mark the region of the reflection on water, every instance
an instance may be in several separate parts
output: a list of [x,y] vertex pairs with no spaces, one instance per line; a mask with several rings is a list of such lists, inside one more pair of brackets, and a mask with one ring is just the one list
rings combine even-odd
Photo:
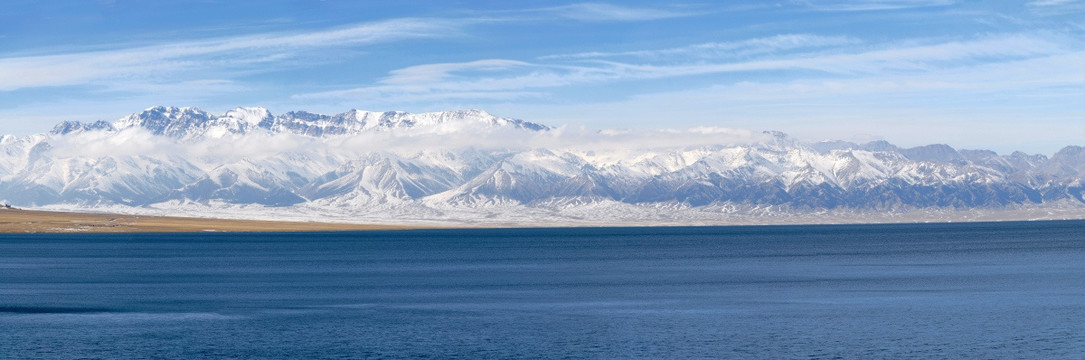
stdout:
[[224,358],[432,357],[713,358],[867,358],[871,357],[1072,358],[1085,354],[1085,234],[1081,221],[988,224],[578,229],[439,230],[338,233],[91,235],[2,235],[0,243],[0,358]]

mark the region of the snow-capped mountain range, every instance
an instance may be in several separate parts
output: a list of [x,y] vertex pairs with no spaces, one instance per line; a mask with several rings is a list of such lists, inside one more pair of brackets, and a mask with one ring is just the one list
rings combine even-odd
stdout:
[[262,108],[238,108],[217,116],[194,108],[154,107],[112,122],[62,122],[47,134],[0,138],[0,200],[16,206],[190,215],[331,220],[335,221],[531,223],[535,221],[622,224],[655,223],[727,223],[736,219],[766,219],[783,215],[828,222],[845,214],[856,221],[886,214],[1036,210],[1057,210],[1072,217],[1085,217],[1085,148],[1070,145],[1050,157],[1016,152],[1007,156],[984,150],[958,150],[943,144],[903,149],[883,141],[861,144],[839,141],[803,143],[777,132],[757,133],[716,129],[673,130],[642,134],[618,131],[579,131],[499,117],[477,110],[422,113],[350,111],[332,116],[296,111],[275,115]]

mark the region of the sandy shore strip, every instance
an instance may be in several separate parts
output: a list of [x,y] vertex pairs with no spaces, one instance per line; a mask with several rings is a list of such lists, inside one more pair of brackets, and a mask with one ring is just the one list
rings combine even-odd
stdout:
[[26,210],[9,208],[0,208],[0,233],[110,233],[133,232],[204,232],[209,231],[232,232],[267,232],[381,230],[419,228],[408,226],[307,222],[244,220],[154,216]]

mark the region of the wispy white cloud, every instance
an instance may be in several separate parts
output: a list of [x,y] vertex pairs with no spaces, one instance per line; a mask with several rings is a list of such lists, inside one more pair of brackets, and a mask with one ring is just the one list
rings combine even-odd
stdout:
[[650,58],[683,56],[684,57],[715,57],[728,56],[737,57],[763,54],[786,50],[846,45],[860,43],[858,39],[841,36],[823,36],[808,34],[784,34],[775,36],[736,41],[704,43],[674,48],[617,52],[590,52],[542,56],[538,60],[571,59],[610,58],[619,57],[646,57]]
[[53,154],[61,158],[97,158],[107,156],[177,155],[188,154],[184,146],[167,138],[154,136],[147,130],[140,128],[134,128],[119,132],[91,131],[50,139]]
[[631,7],[602,3],[580,3],[554,7],[537,9],[537,11],[552,13],[561,17],[583,21],[640,21],[684,17],[697,15],[698,12],[671,9],[657,8]]
[[[913,146],[935,143],[946,143],[965,148],[988,148],[1006,152],[1017,150],[1051,153],[1068,144],[1079,144],[1085,133],[1085,124],[1079,117],[1085,110],[1085,82],[1085,68],[1080,66],[1085,52],[1077,51],[973,66],[935,69],[921,73],[869,74],[847,77],[817,78],[799,78],[777,81],[754,79],[675,91],[644,93],[625,99],[589,104],[541,104],[533,106],[493,107],[494,111],[503,111],[546,123],[591,122],[598,118],[619,119],[627,126],[637,128],[711,123],[729,127],[768,130],[783,130],[804,140],[851,139],[875,134],[900,145]],[[665,117],[659,117],[658,109],[665,109]]]
[[[1085,13],[1085,0],[1034,0],[1025,4],[1035,13],[1041,15],[1059,15],[1081,13]],[[1080,22],[1072,22],[1071,26],[1075,25],[1080,29],[1081,27]]]
[[862,11],[895,10],[913,8],[947,6],[955,4],[957,0],[798,0],[797,3],[822,11]]
[[[347,159],[363,157],[374,152],[389,153],[411,156],[423,151],[433,153],[451,150],[474,149],[506,151],[520,151],[542,149],[557,151],[590,152],[597,158],[605,157],[608,152],[638,152],[690,148],[704,146],[740,145],[769,141],[771,137],[758,131],[704,126],[687,128],[649,129],[613,129],[597,130],[579,126],[562,126],[546,131],[530,131],[508,128],[468,126],[460,126],[451,131],[435,131],[431,129],[396,129],[345,136],[334,136],[319,138],[289,133],[250,132],[242,136],[227,135],[228,142],[218,138],[180,140],[163,136],[156,136],[141,128],[129,128],[114,132],[90,131],[49,137],[53,155],[60,158],[93,158],[117,156],[179,157],[195,163],[206,162],[203,166],[214,166],[232,162],[268,158],[290,153],[316,154]],[[427,144],[423,149],[418,144]]]
[[308,99],[331,98],[367,98],[380,97],[394,101],[411,101],[466,98],[507,99],[540,95],[536,92],[520,91],[526,89],[560,87],[614,76],[601,68],[549,65],[501,59],[487,59],[460,63],[447,63],[419,65],[392,71],[390,75],[375,85],[350,89],[295,95],[295,98]]
[[463,20],[415,19],[407,18],[368,23],[336,29],[288,34],[261,34],[110,50],[50,55],[7,57],[0,58],[0,92],[25,88],[89,84],[101,80],[118,80],[174,75],[181,71],[198,70],[203,74],[210,72],[244,68],[248,71],[268,71],[256,65],[274,63],[297,55],[301,50],[341,45],[358,45],[417,38],[437,38],[456,34],[468,21]]
[[459,63],[445,63],[418,65],[391,71],[390,76],[382,80],[381,83],[388,84],[400,84],[423,83],[441,81],[447,79],[455,72],[472,71],[498,71],[516,68],[533,66],[532,64],[520,61],[500,59],[488,59]]
[[811,69],[847,73],[864,72],[868,73],[891,70],[925,70],[948,67],[969,66],[992,61],[1002,61],[1061,53],[1072,51],[1058,42],[1049,40],[1039,36],[1020,34],[987,36],[967,41],[956,41],[928,44],[907,44],[855,53],[833,54],[803,59],[804,65],[795,64]]
[[[412,101],[416,99],[467,98],[464,93],[510,98],[505,93],[536,96],[543,89],[621,80],[639,80],[760,71],[812,71],[826,75],[839,76],[918,74],[946,68],[967,68],[990,62],[1003,62],[1064,53],[1070,51],[1059,43],[1039,36],[1011,34],[960,41],[898,44],[879,48],[842,46],[836,49],[794,53],[739,61],[715,54],[718,47],[698,46],[646,51],[642,53],[687,53],[686,57],[700,60],[681,63],[670,61],[657,62],[642,58],[637,62],[591,60],[572,63],[548,62],[544,60],[564,60],[560,57],[541,58],[539,62],[530,62],[494,59],[467,62],[420,65],[393,71],[386,79],[374,85],[344,90],[297,95],[298,98],[360,98],[387,97],[400,101]],[[739,42],[722,47],[741,47],[763,52],[797,43],[795,38],[771,38]],[[850,44],[854,42],[845,38],[809,37],[816,42]]]
[[[402,69],[371,85],[342,91],[300,95],[304,99],[336,98],[346,103],[384,98],[394,105],[455,99],[474,104],[490,101],[485,107],[552,124],[599,122],[601,118],[636,126],[660,127],[678,120],[688,125],[711,123],[743,128],[789,130],[811,140],[858,137],[878,134],[908,146],[939,142],[1009,151],[1020,149],[1022,143],[1034,144],[1025,150],[1050,152],[1058,148],[1038,148],[1036,144],[1049,144],[1053,147],[1075,142],[1074,131],[1085,130],[1080,121],[1067,118],[1076,103],[1085,111],[1081,96],[1085,91],[1085,70],[1080,65],[1085,56],[1079,43],[1061,34],[1042,32],[986,35],[953,41],[913,40],[878,45],[841,39],[825,41],[840,44],[786,52],[772,52],[771,48],[785,46],[775,42],[739,41],[735,44],[763,43],[765,55],[738,59],[724,55],[713,55],[715,49],[690,46],[615,55],[625,61],[603,61],[608,55],[537,58],[534,62],[497,59],[448,64],[421,65]],[[688,90],[672,92],[629,92],[623,99],[583,102],[549,99],[560,97],[563,89],[622,81],[692,77],[704,79],[721,76]],[[1012,129],[1011,123],[1027,118],[1043,118],[1045,125],[1027,129]],[[1061,138],[1044,139],[1056,125],[1070,126]],[[782,77],[743,76],[752,72],[787,73]],[[1001,133],[1020,133],[1020,138],[993,141]],[[503,103],[507,99],[533,97],[543,101]],[[684,56],[658,57],[655,53],[685,52]],[[660,122],[660,111],[666,114],[667,122]],[[934,128],[944,129],[936,134],[929,133]],[[679,63],[678,57],[692,60]]]
[[1028,6],[1043,7],[1058,6],[1081,3],[1083,0],[1035,0],[1027,3]]

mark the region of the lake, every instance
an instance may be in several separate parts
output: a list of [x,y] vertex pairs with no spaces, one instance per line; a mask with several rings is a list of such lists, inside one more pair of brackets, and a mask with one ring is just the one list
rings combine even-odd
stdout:
[[1082,358],[1085,354],[1085,220],[993,223],[812,226],[600,228],[375,231],[330,233],[243,233],[0,235],[0,358],[313,358]]

